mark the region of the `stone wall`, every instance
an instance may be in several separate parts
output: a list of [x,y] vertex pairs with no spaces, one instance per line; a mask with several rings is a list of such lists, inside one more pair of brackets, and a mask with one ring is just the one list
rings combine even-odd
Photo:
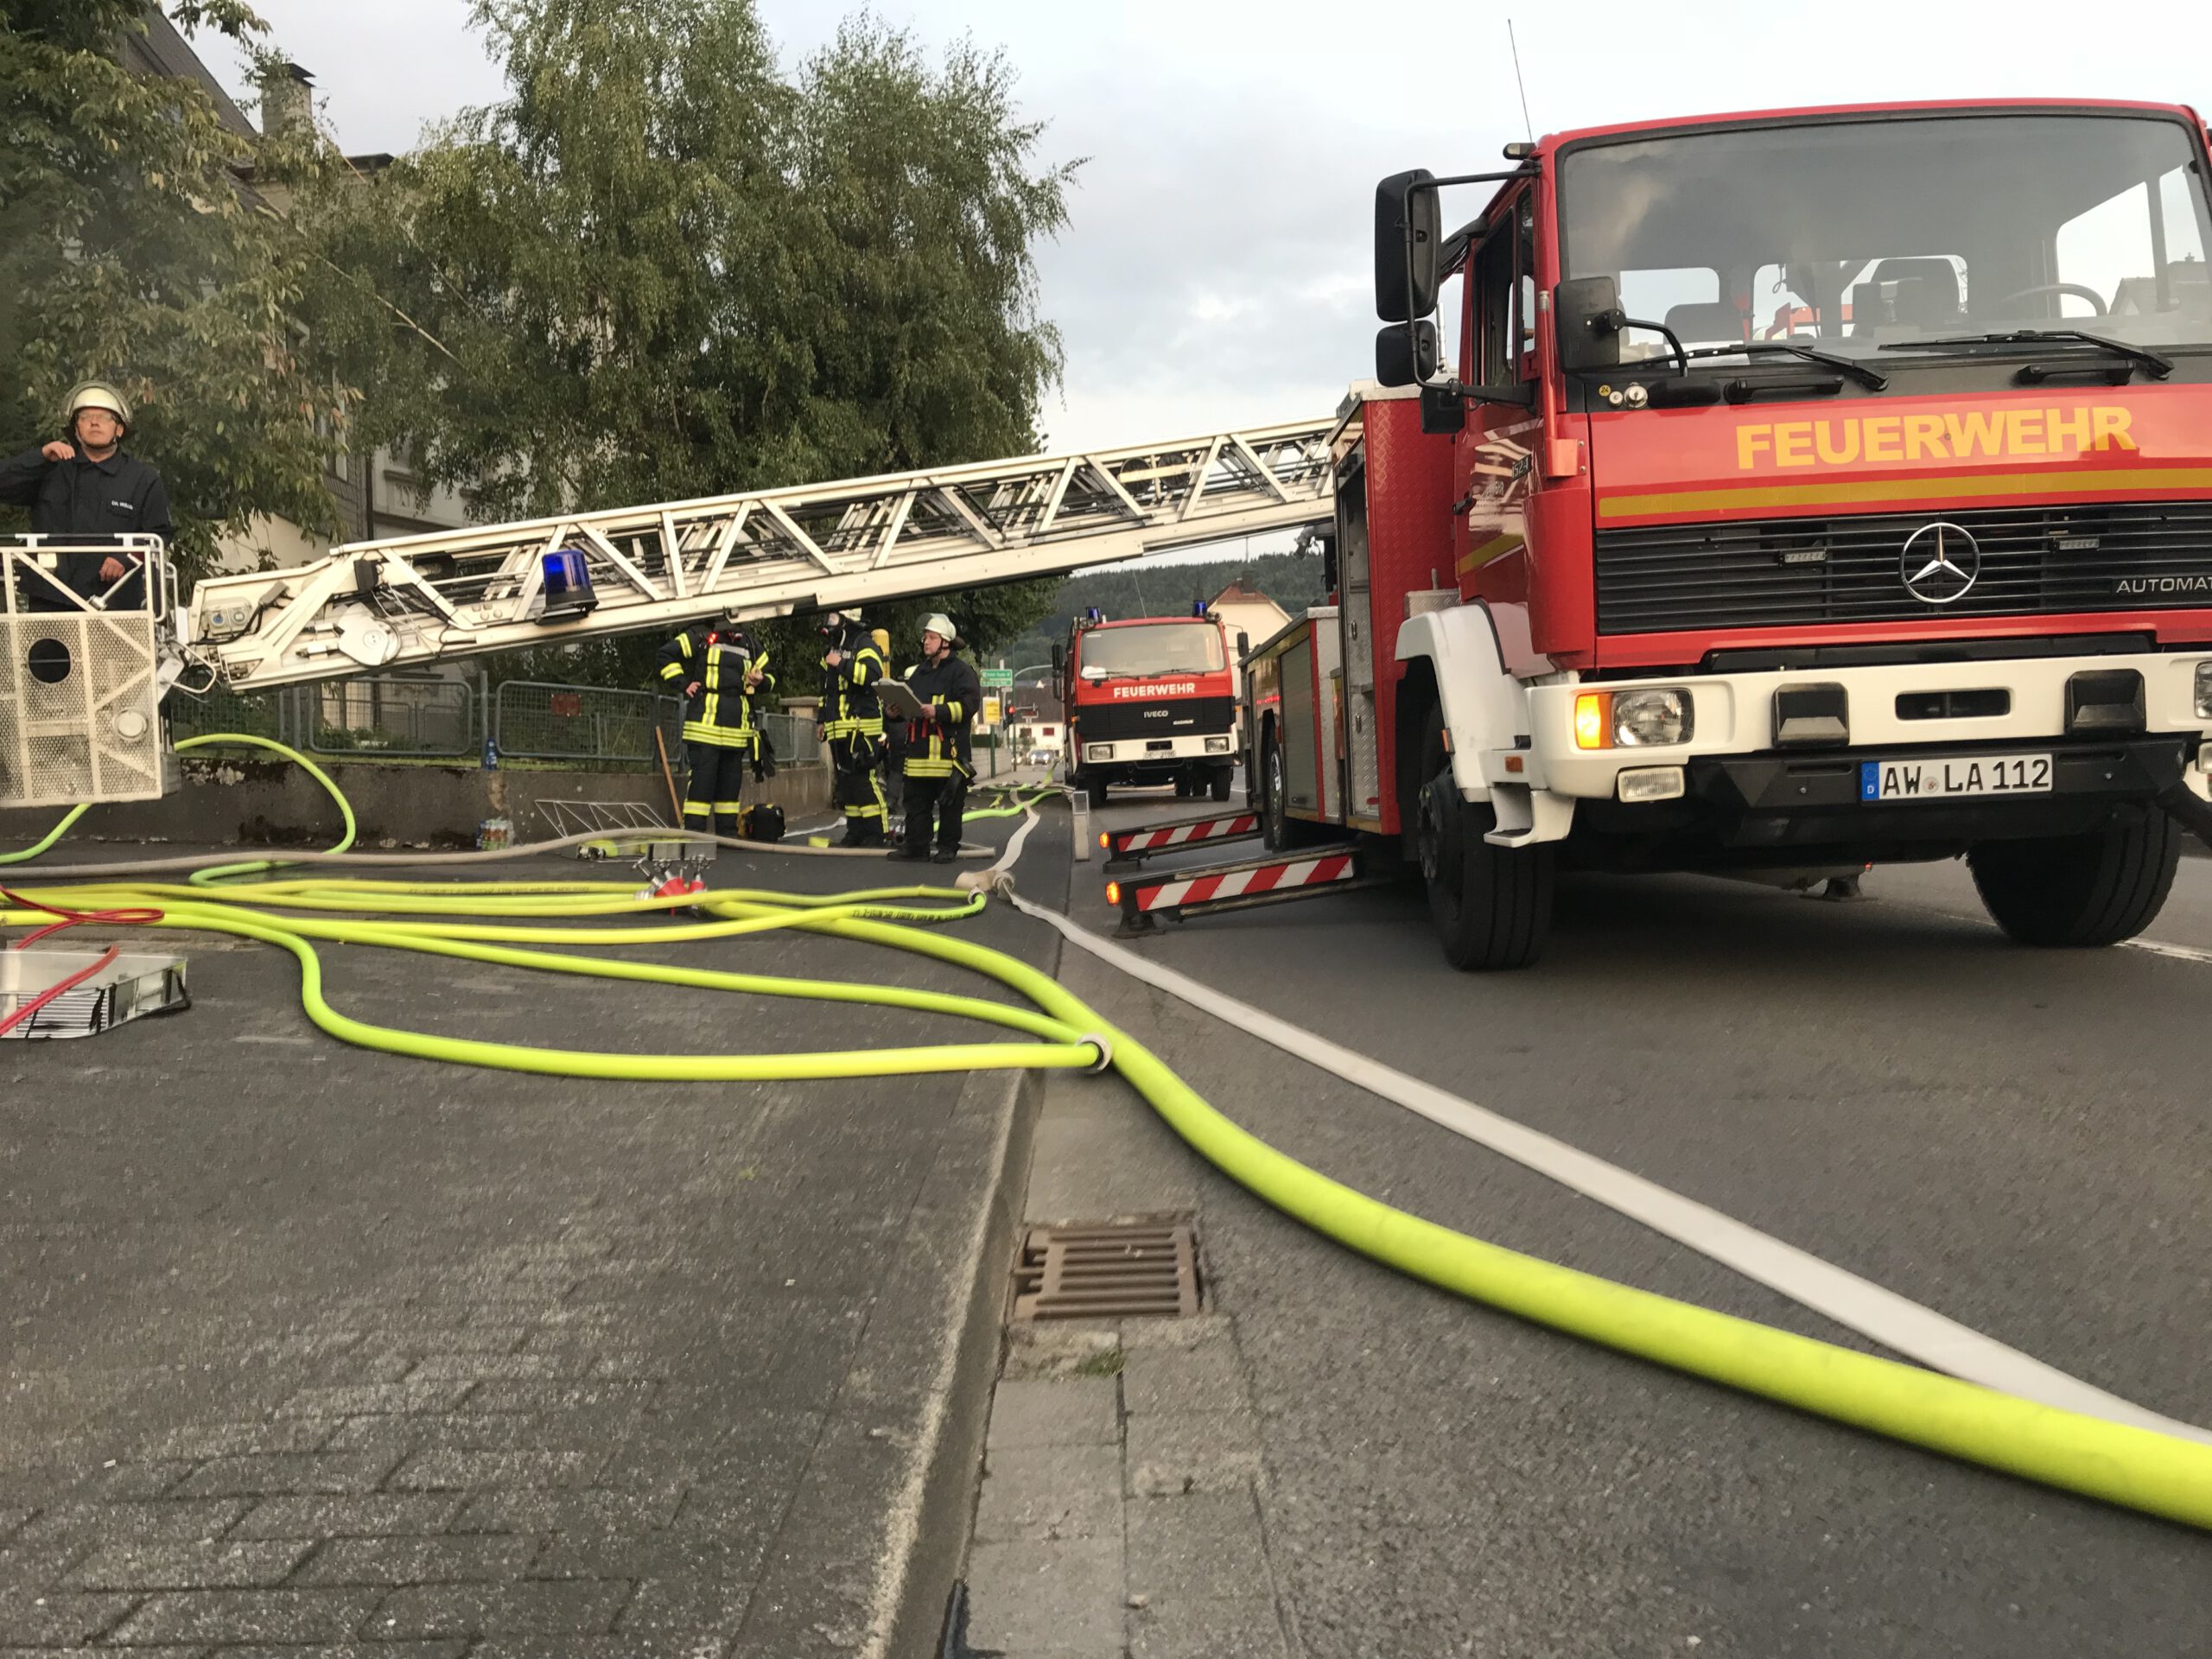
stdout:
[[[488,772],[474,766],[402,766],[319,761],[353,805],[361,845],[474,845],[481,821],[503,815],[512,822],[516,842],[546,839],[553,833],[537,807],[544,800],[648,802],[664,821],[670,817],[666,787],[658,772],[591,772],[507,767]],[[341,821],[334,803],[311,777],[289,761],[189,756],[182,758],[183,786],[162,800],[96,805],[72,830],[69,838],[203,844],[328,844],[340,833]],[[793,823],[823,810],[830,794],[827,769],[818,765],[781,769],[766,785],[747,785],[747,799],[772,799]],[[0,811],[0,847],[35,840],[52,827],[54,811]]]

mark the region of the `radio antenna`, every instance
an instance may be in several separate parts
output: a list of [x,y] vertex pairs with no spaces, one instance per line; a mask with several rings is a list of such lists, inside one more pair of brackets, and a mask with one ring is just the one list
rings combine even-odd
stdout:
[[1527,136],[1532,144],[1535,137],[1517,49],[1517,44],[1512,20],[1507,17],[1509,41],[1516,73],[1516,84],[1522,109]]

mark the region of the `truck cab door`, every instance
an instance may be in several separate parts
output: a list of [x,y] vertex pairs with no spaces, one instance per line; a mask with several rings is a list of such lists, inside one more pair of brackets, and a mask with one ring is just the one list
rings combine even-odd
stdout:
[[1541,425],[1534,405],[1536,369],[1535,245],[1532,196],[1524,186],[1492,215],[1488,232],[1470,252],[1464,288],[1460,379],[1472,389],[1468,423],[1456,439],[1453,547],[1457,584],[1463,597],[1500,606],[1526,606],[1529,588],[1525,510]]

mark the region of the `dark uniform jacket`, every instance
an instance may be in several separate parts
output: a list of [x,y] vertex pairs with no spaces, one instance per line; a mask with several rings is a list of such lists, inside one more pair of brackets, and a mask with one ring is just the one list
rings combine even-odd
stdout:
[[883,736],[884,724],[880,700],[874,687],[887,673],[882,656],[872,642],[863,636],[857,648],[843,647],[842,661],[835,669],[823,663],[830,693],[822,709],[824,738],[832,741],[848,737],[874,739]]
[[[697,626],[681,633],[658,652],[661,678],[679,690],[696,682],[699,690],[687,697],[684,741],[759,752],[760,734],[753,716],[754,701],[773,690],[776,677],[768,670],[768,657],[740,629]],[[749,668],[762,671],[761,685],[751,695],[746,692],[743,681]]]
[[[101,542],[123,534],[149,534],[171,539],[174,531],[166,486],[154,467],[118,449],[100,462],[88,460],[80,448],[75,459],[51,462],[36,448],[0,462],[0,502],[30,507],[34,533]],[[60,569],[63,582],[78,594],[90,598],[108,588],[98,576],[105,556],[84,553],[63,556]]]
[[906,776],[913,777],[973,775],[970,726],[981,709],[982,690],[976,670],[956,654],[949,654],[935,665],[925,660],[908,671],[904,677],[918,700],[930,707],[931,719],[915,721],[903,765]]

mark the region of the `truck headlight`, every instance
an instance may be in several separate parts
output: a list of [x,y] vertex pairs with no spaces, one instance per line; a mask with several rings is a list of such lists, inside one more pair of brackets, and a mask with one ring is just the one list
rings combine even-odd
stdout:
[[1588,692],[1577,695],[1574,709],[1574,737],[1578,749],[1599,750],[1614,747],[1669,746],[1686,742],[1694,734],[1693,702],[1685,689],[1640,689],[1620,692]]
[[1207,753],[1228,753],[1230,748],[1230,740],[1226,736],[1210,736],[1205,739],[1205,748]]
[[1112,745],[1108,743],[1085,745],[1084,753],[1085,760],[1090,761],[1103,761],[1110,759],[1112,754]]
[[2212,721],[2212,659],[2198,664],[2195,671],[2195,705],[2197,717]]
[[1692,702],[1687,691],[1668,689],[1620,692],[1613,698],[1612,723],[1615,743],[1622,747],[1665,746],[1682,743],[1693,734]]

